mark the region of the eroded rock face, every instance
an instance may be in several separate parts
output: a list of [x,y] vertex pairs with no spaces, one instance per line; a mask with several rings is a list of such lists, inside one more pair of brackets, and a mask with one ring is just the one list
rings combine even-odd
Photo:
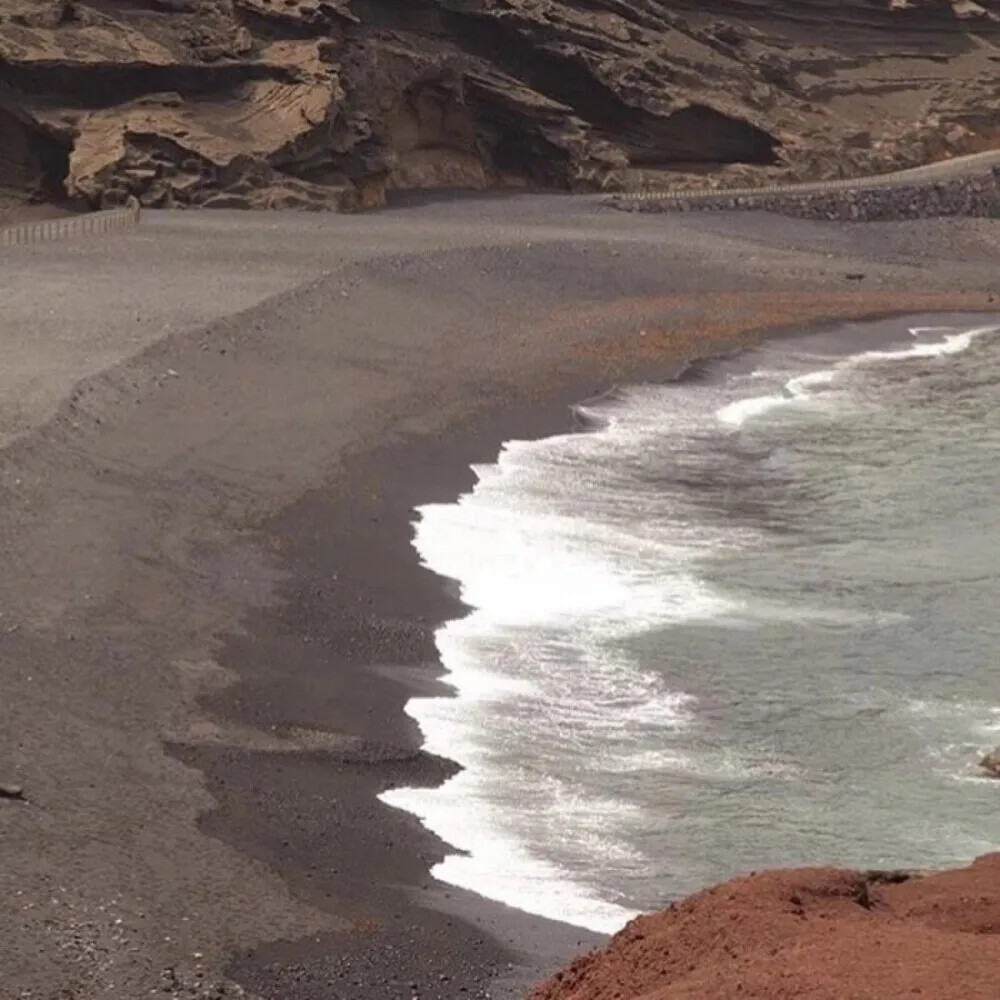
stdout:
[[94,206],[119,203],[132,194],[148,205],[227,205],[349,208],[380,204],[391,189],[527,184],[583,190],[704,182],[706,173],[726,184],[761,179],[829,177],[900,166],[997,143],[999,0],[978,5],[966,0],[320,0],[6,0],[0,7],[0,188],[49,198],[59,189]]

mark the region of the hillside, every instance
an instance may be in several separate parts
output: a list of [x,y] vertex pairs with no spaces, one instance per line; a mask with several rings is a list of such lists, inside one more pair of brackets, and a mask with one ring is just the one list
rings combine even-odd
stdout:
[[722,184],[770,177],[811,178],[858,174],[989,147],[1000,142],[1000,2],[963,0],[423,0],[5,0],[0,6],[0,198],[81,199],[91,206],[119,203],[132,192],[148,205],[213,205],[351,207],[380,204],[389,189],[526,185],[581,190],[704,182],[706,172]]
[[917,996],[939,1000],[994,1000],[998,993],[996,971],[1000,962],[1000,854],[984,856],[968,868],[911,878],[905,873],[865,873],[833,869],[775,871],[733,881],[698,894],[661,913],[636,919],[603,950],[589,954],[533,992],[528,1000],[861,1000],[900,1000]]

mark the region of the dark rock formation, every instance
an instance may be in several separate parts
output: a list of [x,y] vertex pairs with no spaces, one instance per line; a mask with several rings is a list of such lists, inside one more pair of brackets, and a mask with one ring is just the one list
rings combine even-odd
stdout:
[[71,148],[71,138],[48,130],[22,108],[14,96],[0,89],[0,189],[37,192],[42,199],[57,199],[63,194],[63,185],[68,175],[69,155]]
[[23,801],[25,797],[22,786],[6,783],[0,783],[0,799],[6,799],[19,801]]
[[987,754],[980,760],[980,767],[993,777],[1000,778],[1000,747],[998,747]]
[[703,182],[705,172],[720,172],[724,184],[763,179],[841,176],[911,164],[1000,142],[996,0],[688,0],[5,0],[0,7],[0,194],[51,199],[65,194],[97,207],[137,195],[144,204],[348,207],[380,204],[390,189],[528,184],[580,190]]

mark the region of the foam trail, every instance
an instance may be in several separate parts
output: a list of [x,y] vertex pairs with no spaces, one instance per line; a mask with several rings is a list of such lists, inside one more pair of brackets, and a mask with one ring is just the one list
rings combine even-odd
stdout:
[[761,415],[773,409],[790,403],[807,401],[813,398],[814,387],[831,385],[837,374],[837,369],[831,368],[796,376],[785,383],[781,392],[764,396],[752,397],[728,404],[720,409],[716,415],[720,422],[735,427],[740,427],[748,420]]
[[449,843],[465,853],[450,855],[432,869],[434,877],[449,884],[483,895],[510,906],[551,919],[572,924],[600,933],[615,933],[638,912],[605,900],[583,887],[567,873],[552,863],[533,855],[518,839],[498,831],[489,802],[483,798],[480,780],[473,765],[436,790],[400,789],[384,793],[380,798],[387,804],[413,813],[428,827],[446,836]]
[[[998,331],[996,326],[985,326],[951,333],[939,341],[913,344],[909,347],[895,350],[876,350],[864,352],[856,357],[847,361],[847,365],[868,361],[903,360],[910,358],[924,358],[953,355],[967,350],[978,337]],[[923,328],[916,328],[910,334],[917,335]]]
[[458,761],[465,769],[438,789],[399,789],[385,793],[383,801],[418,815],[427,827],[466,854],[449,856],[432,872],[436,877],[530,912],[602,932],[617,931],[635,912],[586,883],[597,855],[641,870],[644,859],[629,856],[619,825],[629,819],[628,803],[606,800],[586,775],[554,778],[545,768],[571,754],[582,761],[600,762],[607,753],[639,748],[651,733],[667,734],[688,725],[692,699],[640,665],[626,647],[630,637],[673,623],[709,619],[739,612],[739,604],[706,586],[695,572],[698,558],[718,544],[741,545],[739,531],[708,530],[669,515],[670,497],[658,490],[642,496],[627,488],[621,457],[663,447],[666,426],[679,433],[705,415],[663,410],[674,398],[663,389],[621,391],[577,408],[594,430],[531,442],[507,442],[495,464],[475,468],[477,485],[455,503],[420,508],[413,541],[425,565],[460,583],[461,598],[473,611],[439,628],[435,643],[457,697],[411,699],[406,711],[419,722],[427,750]]
[[750,421],[778,408],[796,404],[814,404],[824,399],[822,389],[831,387],[841,374],[869,363],[949,356],[967,350],[978,337],[998,331],[996,326],[984,326],[961,331],[940,327],[916,327],[909,331],[913,338],[929,332],[939,333],[949,331],[942,339],[929,342],[919,342],[898,349],[866,351],[837,362],[831,367],[797,376],[785,382],[778,392],[734,401],[720,408],[715,414],[720,423],[735,428],[740,428]]

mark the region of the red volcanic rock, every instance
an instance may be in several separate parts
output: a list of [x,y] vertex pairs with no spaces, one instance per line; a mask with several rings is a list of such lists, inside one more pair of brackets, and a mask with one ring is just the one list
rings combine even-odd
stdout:
[[1000,854],[990,854],[963,869],[932,874],[859,872],[833,869],[782,870],[738,879],[699,893],[661,913],[635,919],[604,948],[574,960],[571,966],[534,990],[528,1000],[903,1000],[996,1000],[1000,995]]

